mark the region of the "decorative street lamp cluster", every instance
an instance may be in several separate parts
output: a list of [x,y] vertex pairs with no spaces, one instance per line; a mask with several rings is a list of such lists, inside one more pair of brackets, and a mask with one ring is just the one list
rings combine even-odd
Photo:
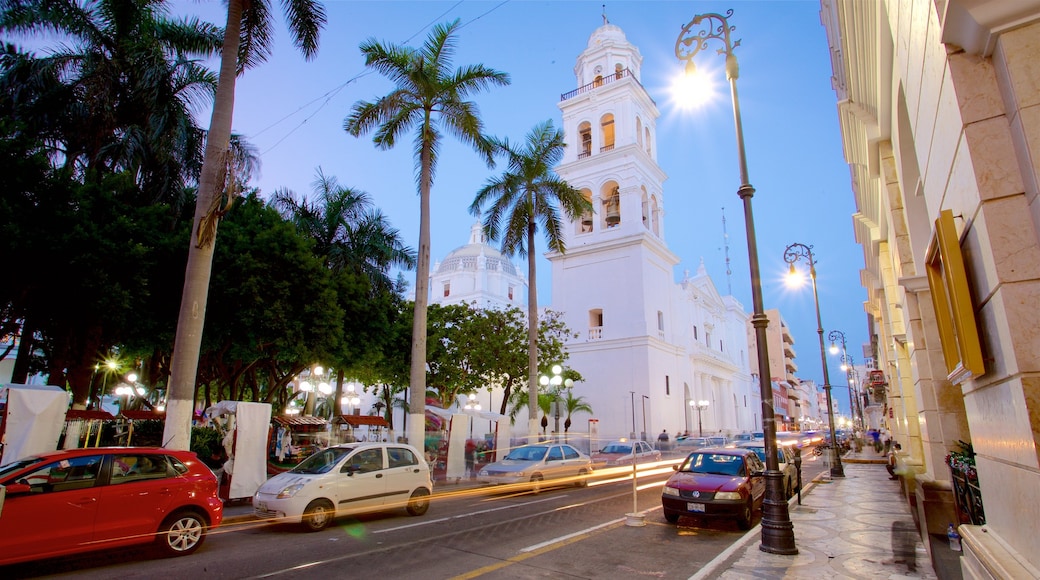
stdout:
[[794,265],[800,258],[808,261],[818,327],[817,328],[819,339],[821,360],[828,419],[831,436],[831,463],[830,472],[832,477],[845,477],[838,446],[830,381],[823,336],[824,332],[820,311],[816,280],[816,263],[812,250],[812,246],[799,243],[790,244],[785,250],[784,255],[785,262],[790,265],[789,280],[798,275]]
[[[750,270],[753,307],[752,325],[755,329],[757,351],[766,465],[766,495],[763,504],[761,550],[769,553],[791,555],[798,553],[783,486],[777,455],[776,426],[770,377],[766,330],[769,322],[764,310],[755,230],[751,200],[756,189],[749,183],[739,102],[736,82],[739,75],[737,59],[733,51],[740,44],[740,40],[731,41],[731,32],[736,29],[726,20],[734,14],[732,9],[727,11],[725,16],[715,13],[696,15],[691,22],[683,26],[675,46],[675,54],[680,61],[686,61],[686,75],[695,73],[694,57],[708,46],[710,41],[720,41],[724,46],[716,51],[726,57],[726,75],[730,85],[738,150],[740,185],[737,192],[743,203]],[[706,29],[696,30],[703,22],[707,25]]]
[[689,400],[689,406],[697,411],[698,423],[698,436],[703,438],[702,416],[702,412],[708,408],[710,404],[708,400],[699,400],[697,401]]
[[[553,386],[547,392],[553,396],[552,410],[554,415],[554,432],[556,437],[559,438],[559,433],[560,409],[559,402],[561,391],[561,386],[569,390],[573,385],[573,380],[569,378],[562,378],[563,366],[556,364],[551,367],[552,377],[542,375],[539,379],[539,384],[543,387]],[[543,430],[547,426],[543,424]]]

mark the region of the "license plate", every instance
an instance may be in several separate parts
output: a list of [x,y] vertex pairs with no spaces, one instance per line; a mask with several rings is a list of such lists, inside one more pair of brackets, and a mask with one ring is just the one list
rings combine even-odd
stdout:
[[268,512],[266,502],[258,502],[258,510],[266,512],[267,510]]
[[703,513],[705,510],[705,504],[699,503],[687,502],[687,510],[690,512],[696,512]]

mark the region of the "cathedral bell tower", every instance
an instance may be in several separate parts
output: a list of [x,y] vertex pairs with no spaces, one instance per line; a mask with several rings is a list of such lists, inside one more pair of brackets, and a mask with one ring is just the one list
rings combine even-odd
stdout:
[[[615,419],[628,426],[627,417],[605,417],[600,413],[617,405],[595,405],[598,396],[640,400],[640,396],[676,375],[676,348],[669,343],[675,335],[671,325],[673,270],[679,261],[664,242],[663,187],[666,176],[656,162],[656,126],[659,110],[640,81],[642,57],[638,49],[628,41],[620,27],[605,22],[589,36],[587,47],[578,57],[575,71],[577,88],[562,95],[560,103],[567,147],[556,172],[591,201],[594,211],[564,225],[565,254],[548,253],[552,268],[552,308],[564,313],[565,322],[581,336],[567,346],[572,358],[567,363],[584,375],[583,388],[594,388],[595,392],[584,391],[604,427]],[[627,407],[613,413],[625,416],[635,410]]]

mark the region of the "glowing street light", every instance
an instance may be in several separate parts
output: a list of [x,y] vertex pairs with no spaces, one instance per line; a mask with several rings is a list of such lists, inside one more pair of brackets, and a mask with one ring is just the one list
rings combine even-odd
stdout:
[[[763,504],[761,550],[775,554],[792,555],[798,553],[794,540],[793,527],[788,510],[777,454],[775,415],[773,409],[766,330],[769,321],[764,311],[755,229],[751,202],[755,189],[749,182],[739,101],[736,82],[739,75],[737,59],[733,51],[741,42],[731,40],[731,32],[736,28],[728,24],[728,17],[732,16],[734,10],[728,10],[725,16],[715,13],[696,15],[691,22],[683,27],[675,44],[675,52],[680,61],[685,61],[687,76],[696,72],[694,57],[709,46],[709,41],[718,41],[724,45],[716,52],[725,56],[726,75],[730,85],[738,150],[740,185],[737,192],[743,203],[751,280],[752,297],[754,314],[751,318],[756,337],[766,465],[766,494]],[[706,29],[696,30],[702,23],[706,23]]]

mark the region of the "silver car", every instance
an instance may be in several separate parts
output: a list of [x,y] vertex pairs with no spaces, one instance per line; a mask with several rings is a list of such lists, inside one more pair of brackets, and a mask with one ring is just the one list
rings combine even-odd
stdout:
[[555,480],[557,484],[572,484],[582,487],[587,486],[587,478],[593,471],[591,458],[568,444],[546,442],[513,448],[503,459],[487,465],[479,471],[477,479],[482,483],[499,484],[509,484],[530,483],[532,493],[538,493],[546,483]]
[[[794,449],[792,445],[777,444],[778,469],[783,476],[782,480],[785,500],[791,498],[798,490],[798,484],[797,469],[795,464]],[[766,460],[765,447],[764,442],[757,441],[740,443],[737,447],[750,449],[754,450],[764,464]]]

